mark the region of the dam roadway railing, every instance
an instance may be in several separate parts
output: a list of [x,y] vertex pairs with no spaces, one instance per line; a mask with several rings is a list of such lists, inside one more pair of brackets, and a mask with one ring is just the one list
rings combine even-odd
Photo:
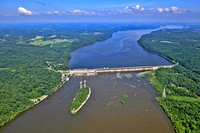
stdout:
[[89,69],[78,69],[68,70],[67,72],[72,76],[81,76],[86,75],[84,76],[96,75],[100,73],[114,73],[129,72],[147,71],[155,70],[159,68],[171,68],[175,66],[176,65],[178,65],[178,63],[173,65],[157,66],[148,66],[132,67],[127,67],[111,68],[105,68]]

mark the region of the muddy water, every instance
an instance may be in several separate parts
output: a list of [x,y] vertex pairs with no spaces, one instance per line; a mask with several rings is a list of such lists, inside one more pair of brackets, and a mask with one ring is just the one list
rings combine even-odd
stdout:
[[[170,121],[165,114],[155,99],[156,95],[155,91],[148,82],[144,79],[138,79],[135,73],[126,73],[118,74],[114,73],[112,74],[105,74],[97,76],[91,77],[72,77],[70,81],[65,84],[64,87],[53,95],[49,97],[43,102],[19,116],[12,122],[8,124],[4,127],[0,129],[0,133],[119,133],[123,132],[130,133],[174,133],[173,127]],[[77,92],[79,88],[79,80],[87,80],[87,84],[91,87],[92,91],[90,99],[78,113],[76,116],[70,115],[70,107],[71,103]],[[127,94],[128,98],[125,104],[121,104],[121,94]]]

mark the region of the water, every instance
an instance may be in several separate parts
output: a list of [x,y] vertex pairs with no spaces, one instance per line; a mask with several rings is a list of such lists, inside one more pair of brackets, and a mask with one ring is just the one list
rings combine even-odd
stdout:
[[171,65],[171,63],[165,59],[161,57],[154,54],[149,53],[143,50],[137,43],[137,41],[142,35],[150,33],[153,30],[133,30],[129,31],[120,31],[116,33],[114,33],[112,37],[109,39],[102,42],[98,42],[92,45],[86,46],[75,51],[71,52],[72,57],[71,60],[69,60],[68,64],[70,69],[85,68],[89,68],[118,67],[124,67],[145,66],[152,66],[167,65]]
[[[58,133],[111,133],[109,132],[119,133],[123,132],[130,133],[161,133],[174,133],[173,126],[168,118],[158,103],[155,99],[157,95],[156,92],[148,82],[144,79],[139,80],[136,75],[138,73],[125,73],[119,74],[113,73],[111,74],[102,74],[97,76],[87,77],[73,77],[58,91],[36,106],[23,113],[14,120],[3,127],[0,128],[0,133]],[[121,31],[114,34],[113,37],[105,41],[96,43],[92,45],[81,48],[71,53],[73,58],[69,62],[70,69],[79,68],[89,68],[112,67],[141,66],[166,65],[170,65],[171,63],[157,55],[151,54],[144,51],[137,43],[137,41],[141,35],[151,32],[153,30],[135,30],[131,31]],[[79,80],[87,80],[87,84],[92,88],[92,92],[91,97],[88,101],[78,113],[76,116],[70,115],[70,109],[71,103],[78,91],[79,87]],[[121,104],[121,94],[127,94],[128,98],[126,104]]]
[[[115,74],[103,74],[98,76],[88,77],[73,77],[70,81],[66,83],[64,87],[53,95],[48,98],[44,101],[33,108],[25,112],[12,122],[1,128],[0,132],[5,133],[76,133],[99,133],[112,132],[119,133],[123,132],[130,133],[136,132],[137,133],[173,133],[173,127],[170,121],[167,117],[158,103],[155,99],[156,95],[155,91],[148,82],[144,79],[140,80],[136,77],[136,73],[124,73],[119,75]],[[92,88],[92,92],[91,96],[89,100],[77,114],[76,116],[70,115],[70,109],[71,103],[77,92],[79,87],[79,80],[87,80],[87,84]],[[127,94],[128,98],[125,104],[121,104],[121,94]]]

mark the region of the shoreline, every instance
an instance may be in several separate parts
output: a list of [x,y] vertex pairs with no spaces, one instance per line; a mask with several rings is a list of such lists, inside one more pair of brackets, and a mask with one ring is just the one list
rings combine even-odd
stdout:
[[[33,100],[33,105],[23,111],[17,115],[12,119],[7,122],[2,126],[0,126],[0,128],[5,126],[6,125],[10,123],[19,116],[27,111],[32,108],[36,106],[35,105],[39,104],[40,103],[46,99],[50,96],[54,94],[55,92],[59,90],[64,86],[66,82],[70,80],[68,77],[68,80],[65,81],[51,93],[47,95],[44,96],[46,97],[40,96],[43,97],[39,102],[35,103]],[[105,40],[97,41],[93,42],[95,43],[88,44],[80,47],[69,52],[70,53],[70,57],[71,56],[71,52],[72,52],[80,48],[87,46],[92,45],[97,42],[101,42],[106,40],[112,37],[114,33],[115,34],[116,32],[123,31],[129,31],[127,30],[116,30],[118,31],[114,31],[109,37],[104,39]],[[171,62],[170,60],[165,57],[163,57],[164,56],[158,54],[158,55],[166,59]],[[144,49],[144,51],[146,51],[150,53],[152,52],[149,51]],[[157,31],[159,27],[155,28],[157,29],[153,29]],[[67,63],[71,58],[71,57],[67,60]],[[80,110],[85,103],[84,103],[79,110]],[[142,30],[148,30],[146,29],[139,29]],[[136,29],[131,29],[134,30],[138,30]],[[89,99],[88,97],[86,101]],[[142,47],[139,43],[137,44],[140,45]],[[140,37],[141,38],[143,35]],[[155,54],[157,53],[152,53]],[[57,72],[59,72],[58,70]]]
[[145,35],[147,34],[144,34],[144,35],[143,34],[137,42],[138,45],[145,51],[149,53],[155,54],[165,59],[174,65],[174,64],[177,62],[173,60],[168,57],[165,56],[155,51],[150,50],[144,47],[140,41],[140,39]]
[[65,84],[66,82],[70,80],[70,78],[66,78],[66,80],[64,80],[63,75],[62,73],[61,77],[62,81],[62,84],[58,87],[51,93],[47,95],[44,95],[39,98],[41,100],[37,101],[36,100],[38,99],[31,99],[33,100],[30,100],[34,102],[34,106],[33,107],[41,102],[46,99],[57,91],[61,89]]
[[140,72],[137,74],[135,75],[139,78],[141,78],[145,75],[149,75],[147,74],[151,72],[152,71],[143,71],[145,72]]
[[[28,108],[23,111],[17,115],[12,119],[11,119],[3,125],[1,126],[0,127],[0,128],[4,127],[9,124],[18,117],[30,109],[35,107],[35,106],[39,104],[50,96],[52,95],[59,90],[64,86],[66,82],[70,80],[70,78],[66,78],[66,81],[62,82],[62,84],[58,87],[51,93],[47,95],[44,95],[39,98],[41,100],[37,101],[35,100],[37,99],[28,99],[33,102],[33,105],[32,105]],[[62,76],[61,77],[62,79]]]

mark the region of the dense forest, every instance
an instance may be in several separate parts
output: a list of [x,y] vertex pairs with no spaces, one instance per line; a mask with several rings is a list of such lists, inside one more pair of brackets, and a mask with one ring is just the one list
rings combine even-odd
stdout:
[[[149,34],[142,36],[138,43],[147,51],[158,54],[169,60],[173,62],[179,62],[179,65],[172,68],[165,68],[159,69],[151,73],[147,78],[153,85],[156,89],[158,93],[158,97],[157,99],[172,122],[175,128],[175,131],[179,133],[189,133],[191,132],[196,133],[200,133],[200,98],[199,100],[200,92],[200,35],[200,31],[198,27],[193,24],[192,28],[177,29],[169,30],[163,30],[155,31]],[[162,98],[163,88],[166,88],[166,98]]]
[[97,24],[91,23],[80,23],[40,24],[30,24],[1,24],[0,27],[0,126],[2,126],[13,119],[21,113],[34,105],[33,99],[38,99],[42,96],[51,94],[57,88],[62,84],[61,78],[61,74],[57,70],[68,70],[67,62],[70,58],[70,52],[78,48],[88,45],[92,44],[98,41],[102,41],[111,37],[113,33],[122,30],[158,28],[161,24],[114,24],[107,24],[101,23]]

